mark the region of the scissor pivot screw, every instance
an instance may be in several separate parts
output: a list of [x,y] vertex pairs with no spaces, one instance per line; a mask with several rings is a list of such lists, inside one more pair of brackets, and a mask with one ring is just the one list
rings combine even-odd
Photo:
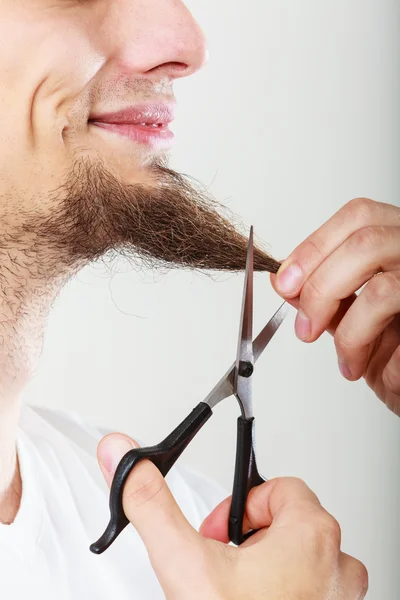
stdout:
[[243,377],[248,378],[253,374],[254,368],[253,364],[251,362],[247,361],[240,361],[239,364],[239,375]]

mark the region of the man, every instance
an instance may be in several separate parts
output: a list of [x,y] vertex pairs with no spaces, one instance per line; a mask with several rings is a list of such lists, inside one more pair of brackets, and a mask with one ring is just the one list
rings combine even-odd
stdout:
[[[96,465],[95,447],[105,432],[94,430],[73,417],[21,406],[20,398],[40,355],[45,320],[58,290],[84,265],[113,250],[153,263],[211,269],[241,269],[244,265],[246,241],[203,193],[166,167],[163,159],[172,141],[168,126],[174,115],[173,81],[199,70],[205,59],[204,37],[180,0],[1,0],[0,38],[1,118],[0,163],[1,258],[0,265],[1,330],[0,429],[0,589],[5,598],[132,598],[302,598],[315,599],[364,598],[368,581],[363,565],[340,552],[340,529],[309,489],[299,480],[276,480],[259,487],[248,500],[246,527],[263,529],[241,549],[225,546],[228,500],[221,504],[202,525],[202,536],[195,531],[221,498],[219,488],[177,468],[170,475],[167,486],[151,464],[145,463],[133,472],[125,493],[125,510],[133,524],[103,556],[93,556],[87,549],[107,520],[107,493]],[[343,373],[352,380],[363,376],[389,407],[399,411],[399,263],[399,209],[361,199],[350,204],[294,252],[293,287],[289,290],[287,261],[273,285],[299,308],[298,334],[312,342],[327,328],[333,329]],[[108,485],[119,460],[133,442],[123,435],[110,435],[99,445],[98,457]],[[256,268],[275,272],[278,264],[261,250],[256,251]],[[367,281],[371,280],[356,301],[352,293]],[[344,254],[349,279],[340,272]]]

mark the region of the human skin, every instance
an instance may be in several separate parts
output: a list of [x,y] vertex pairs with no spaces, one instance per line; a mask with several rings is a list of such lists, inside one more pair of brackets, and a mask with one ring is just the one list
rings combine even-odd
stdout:
[[[348,203],[296,248],[282,265],[276,276],[270,276],[276,291],[298,309],[295,327],[298,338],[308,343],[316,341],[325,330],[329,331],[334,337],[340,371],[348,381],[355,381],[363,377],[375,394],[395,414],[400,415],[400,207],[378,202],[365,198],[357,198]],[[355,293],[363,286],[361,293]]]
[[147,184],[150,178],[148,165],[165,152],[165,148],[132,142],[88,123],[91,114],[108,112],[145,102],[173,103],[172,82],[197,71],[207,58],[203,33],[180,0],[86,0],[0,0],[0,79],[3,85],[0,100],[0,259],[0,441],[0,520],[11,523],[18,509],[21,487],[16,458],[15,441],[21,394],[35,369],[41,350],[44,325],[53,300],[65,282],[83,263],[64,260],[58,251],[41,243],[34,231],[24,231],[24,225],[33,217],[43,224],[59,208],[61,200],[54,192],[77,161],[102,161],[126,184]]
[[[222,219],[187,182],[163,166],[171,141],[168,123],[173,117],[175,107],[174,80],[194,74],[206,61],[206,48],[203,34],[183,3],[176,0],[0,0],[0,78],[2,85],[0,104],[0,505],[0,520],[11,523],[18,509],[21,488],[15,446],[21,393],[34,372],[41,351],[44,325],[53,300],[69,278],[87,263],[100,257],[110,250],[122,251],[125,257],[140,250],[149,264],[152,258],[180,266],[207,267],[225,268],[236,252],[236,268],[240,268],[245,259],[246,241],[226,219]],[[134,123],[115,126],[123,111],[134,114]],[[277,262],[259,252],[257,256],[276,268]]]
[[[314,493],[301,480],[289,478],[271,480],[251,490],[247,503],[244,524],[245,531],[252,529],[260,530],[239,547],[228,545],[228,523],[230,504],[230,497],[221,503],[204,522],[199,533],[192,528],[183,515],[160,472],[150,461],[142,461],[132,471],[124,487],[123,504],[125,514],[137,530],[145,545],[153,568],[160,582],[167,600],[202,600],[206,598],[212,600],[363,600],[368,589],[368,577],[365,567],[358,561],[340,551],[341,535],[339,524],[322,507]],[[107,484],[111,485],[114,470],[124,453],[137,446],[133,440],[121,434],[111,434],[103,439],[98,448],[99,463]]]

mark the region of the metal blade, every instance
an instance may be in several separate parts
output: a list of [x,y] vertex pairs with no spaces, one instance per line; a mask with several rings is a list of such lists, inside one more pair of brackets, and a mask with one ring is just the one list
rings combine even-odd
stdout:
[[[243,415],[249,419],[252,415],[252,380],[251,376],[254,363],[252,334],[253,336],[253,265],[254,259],[253,236],[253,227],[251,227],[249,237],[243,295],[241,317],[238,344],[234,378],[234,392],[241,407]],[[243,376],[242,368],[246,365],[245,369],[249,370],[249,375]]]
[[233,364],[223,377],[215,386],[212,390],[207,396],[204,401],[206,403],[212,408],[214,407],[223,400],[233,395],[233,390],[235,367],[235,362]]
[[[284,320],[290,309],[290,305],[285,302],[281,306],[259,334],[253,343],[254,362],[256,362],[265,349]],[[213,409],[218,403],[234,394],[234,380],[236,368],[236,360],[207,396],[204,401]]]
[[238,367],[240,361],[248,361],[253,362],[253,344],[252,340],[253,320],[253,227],[251,227],[247,255],[245,277],[242,302],[241,317],[236,361]]
[[284,302],[256,338],[253,343],[254,362],[256,362],[267,346],[284,320],[288,313],[290,309],[290,305]]
[[253,322],[253,263],[254,259],[253,238],[253,227],[251,227],[247,254],[240,327],[237,354],[236,360],[221,379],[214,387],[204,400],[211,408],[215,407],[218,403],[234,394],[239,402],[243,416],[250,419],[253,415],[252,406],[252,375],[246,377],[239,374],[240,366],[243,362],[249,363],[253,366],[265,349],[280,326],[287,314],[290,306],[285,302],[281,306],[253,342],[252,338]]

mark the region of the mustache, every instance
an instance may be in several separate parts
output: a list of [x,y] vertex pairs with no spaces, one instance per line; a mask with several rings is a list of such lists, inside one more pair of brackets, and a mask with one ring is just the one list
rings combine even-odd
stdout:
[[98,112],[108,112],[105,107],[109,107],[110,111],[116,110],[120,107],[135,105],[148,102],[153,103],[163,99],[168,100],[175,100],[173,90],[173,86],[170,80],[166,78],[161,78],[157,80],[151,80],[141,77],[127,76],[109,80],[94,81],[88,92],[87,100],[91,107],[96,107],[96,111],[101,108]]

